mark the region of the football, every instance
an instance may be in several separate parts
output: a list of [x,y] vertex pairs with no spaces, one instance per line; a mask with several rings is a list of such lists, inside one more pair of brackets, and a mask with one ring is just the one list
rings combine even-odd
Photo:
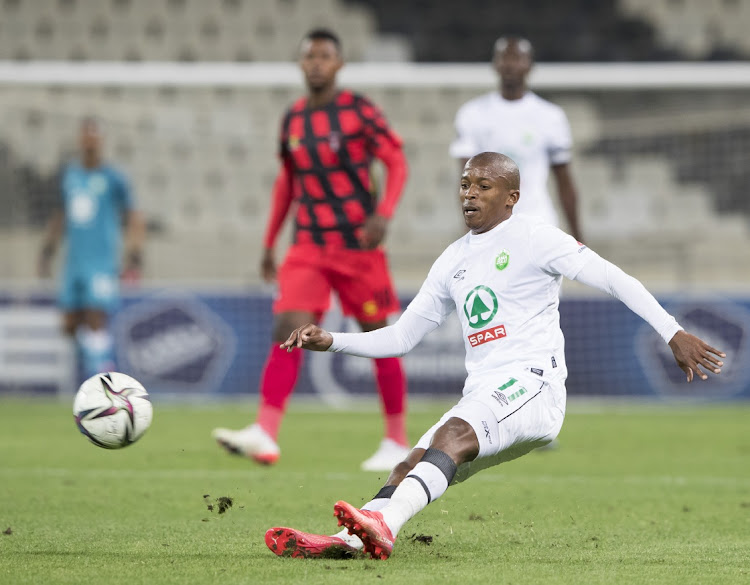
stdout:
[[75,396],[73,410],[76,423],[80,432],[97,446],[108,449],[117,449],[128,446],[136,441],[144,434],[151,424],[153,412],[148,394],[144,387],[134,378],[118,372],[109,372],[95,375],[82,383]]

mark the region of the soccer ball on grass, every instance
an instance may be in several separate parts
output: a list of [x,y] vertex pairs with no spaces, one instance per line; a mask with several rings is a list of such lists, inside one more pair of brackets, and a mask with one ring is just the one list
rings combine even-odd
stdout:
[[130,445],[139,439],[150,426],[153,414],[152,407],[147,391],[138,381],[127,375],[116,372],[96,374],[83,382],[76,393],[73,408],[76,423],[81,433],[97,446],[108,449],[117,449]]

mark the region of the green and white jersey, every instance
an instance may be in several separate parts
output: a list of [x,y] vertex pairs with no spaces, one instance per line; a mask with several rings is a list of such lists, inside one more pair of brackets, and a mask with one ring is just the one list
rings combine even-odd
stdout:
[[573,279],[589,260],[598,256],[571,236],[537,218],[521,214],[515,214],[487,233],[477,234],[469,233],[449,246],[433,265],[421,289],[409,306],[409,310],[426,319],[440,324],[455,309],[461,323],[466,351],[467,387],[493,371],[511,366],[528,369],[545,378],[565,378],[567,374],[564,355],[564,338],[559,324],[558,295],[563,276]]
[[520,198],[515,208],[515,212],[538,216],[554,226],[558,224],[556,211],[548,193],[547,185],[550,166],[569,163],[571,157],[572,139],[569,123],[563,109],[529,91],[519,100],[507,100],[495,91],[470,100],[459,109],[455,117],[456,137],[450,146],[450,155],[455,158],[468,158],[485,151],[502,153],[515,161],[521,172]]

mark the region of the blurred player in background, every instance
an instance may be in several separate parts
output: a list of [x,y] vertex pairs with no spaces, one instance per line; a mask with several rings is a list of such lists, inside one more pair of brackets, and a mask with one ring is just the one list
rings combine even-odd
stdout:
[[[112,337],[108,329],[108,314],[118,303],[120,278],[135,282],[139,277],[145,229],[145,224],[141,213],[135,209],[133,196],[128,181],[121,172],[102,160],[102,138],[99,126],[93,118],[87,118],[81,122],[78,138],[80,157],[63,166],[60,183],[61,205],[49,221],[39,260],[39,275],[44,278],[51,275],[51,262],[63,235],[66,241],[66,252],[61,277],[59,304],[64,312],[63,327],[65,333],[75,339],[84,375],[88,377],[97,373],[114,369],[114,354]],[[125,228],[125,254],[124,271],[120,273],[123,232]]]
[[719,374],[725,355],[682,329],[642,284],[562,231],[532,216],[512,213],[519,198],[520,174],[515,162],[501,154],[486,151],[468,160],[461,178],[459,196],[468,233],[448,247],[434,264],[420,291],[395,324],[378,331],[363,333],[330,333],[311,323],[294,331],[282,347],[339,352],[366,357],[406,354],[456,310],[463,330],[468,374],[460,401],[423,435],[406,459],[394,468],[384,487],[361,510],[341,500],[334,505],[334,514],[349,532],[334,536],[314,535],[283,527],[268,529],[264,540],[276,555],[297,557],[350,556],[360,549],[373,558],[387,559],[402,525],[440,497],[454,481],[459,482],[484,469],[519,457],[552,441],[562,429],[566,406],[564,337],[559,324],[558,293],[563,276],[613,295],[650,324],[669,346],[689,383],[695,375],[705,380],[708,372]]
[[450,148],[450,155],[459,160],[461,170],[470,157],[484,151],[501,152],[513,159],[521,168],[523,180],[522,190],[523,194],[515,212],[536,215],[552,225],[558,226],[557,213],[547,190],[548,175],[551,167],[556,182],[558,193],[571,235],[579,241],[583,241],[577,210],[577,193],[569,168],[571,157],[572,140],[568,120],[560,107],[545,100],[528,90],[527,78],[533,64],[533,48],[528,40],[516,37],[501,37],[495,43],[493,64],[501,82],[498,90],[470,100],[458,110],[455,120],[457,136]]
[[[399,136],[391,130],[379,109],[367,98],[336,86],[336,75],[343,65],[340,40],[333,32],[319,28],[307,34],[300,46],[300,63],[309,93],[292,105],[283,118],[280,140],[281,168],[274,187],[265,240],[261,271],[267,283],[278,279],[278,293],[274,303],[273,343],[261,378],[260,403],[255,423],[241,430],[216,429],[213,434],[217,441],[231,452],[247,456],[260,463],[273,464],[281,454],[276,441],[282,419],[302,365],[302,352],[289,353],[278,347],[294,329],[308,322],[319,322],[329,306],[331,291],[336,291],[344,314],[355,318],[364,332],[385,327],[387,316],[400,309],[381,244],[407,178],[407,165]],[[385,437],[376,453],[362,464],[363,470],[388,470],[409,452],[405,426],[406,379],[399,358],[387,357],[374,360],[375,373],[385,418]],[[293,204],[295,208],[295,236],[277,275],[273,244]],[[382,161],[386,170],[385,189],[380,201],[374,198],[369,170],[374,157]]]

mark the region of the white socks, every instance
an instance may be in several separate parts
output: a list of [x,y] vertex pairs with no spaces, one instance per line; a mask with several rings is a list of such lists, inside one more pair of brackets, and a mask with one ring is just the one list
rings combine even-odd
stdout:
[[[443,495],[456,473],[457,466],[447,454],[437,449],[429,448],[421,460],[397,487],[386,486],[370,501],[360,509],[382,512],[384,521],[391,531],[394,538],[406,522],[422,510],[430,503]],[[363,544],[359,538],[348,534],[346,529],[333,536],[339,537],[352,547],[361,548]]]

